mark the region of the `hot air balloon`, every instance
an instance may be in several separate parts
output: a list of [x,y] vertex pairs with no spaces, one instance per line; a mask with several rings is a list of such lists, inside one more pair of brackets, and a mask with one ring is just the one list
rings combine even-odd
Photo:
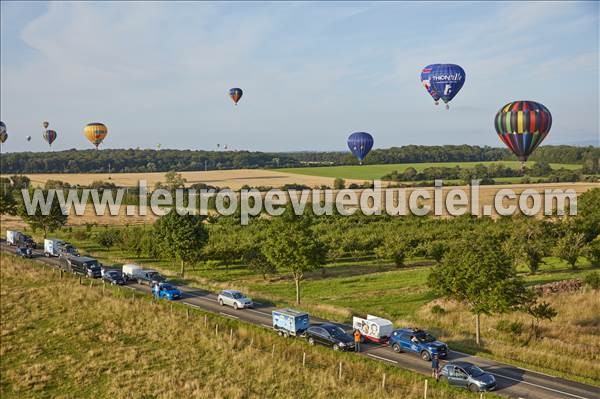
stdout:
[[99,144],[103,141],[106,136],[108,131],[106,126],[101,123],[96,122],[87,124],[84,130],[84,134],[89,141],[98,149]]
[[55,140],[56,140],[57,136],[57,135],[56,131],[52,130],[46,130],[43,134],[43,136],[44,140],[48,142],[48,143],[50,147]]
[[495,117],[495,128],[499,137],[510,150],[516,155],[518,160],[521,161],[521,170],[523,170],[525,162],[531,153],[536,149],[549,133],[552,122],[552,117],[550,111],[542,104],[532,101],[515,101],[507,104],[498,111]]
[[465,82],[466,76],[465,71],[459,65],[451,64],[435,64],[432,68],[429,77],[431,87],[446,104],[446,109],[449,109],[448,102],[452,100],[460,90]]
[[4,143],[7,140],[8,136],[6,126],[4,122],[0,121],[0,143]]
[[229,90],[229,94],[235,105],[236,105],[243,95],[243,93],[242,89],[238,88],[232,88]]
[[438,105],[440,97],[438,93],[432,88],[430,80],[430,76],[433,68],[440,64],[431,64],[423,68],[421,74],[420,78],[423,85],[427,91],[435,101],[435,105]]
[[31,140],[31,136],[26,136],[26,140],[29,142]]
[[353,154],[359,161],[361,165],[363,160],[367,155],[370,151],[372,147],[374,142],[373,137],[369,133],[363,132],[356,132],[351,134],[348,138],[347,143],[350,150]]
[[0,134],[2,133],[6,133],[7,129],[6,130],[6,126],[4,122],[0,121]]
[[43,124],[44,129],[47,129],[49,125],[49,122],[48,121],[44,121]]

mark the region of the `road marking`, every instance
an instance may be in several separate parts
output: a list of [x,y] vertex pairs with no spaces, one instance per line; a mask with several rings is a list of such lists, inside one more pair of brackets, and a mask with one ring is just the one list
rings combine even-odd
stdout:
[[221,315],[235,319],[239,319],[239,317],[237,316],[231,315],[223,312],[219,312],[220,316]]
[[517,379],[499,374],[493,373],[488,371],[488,373],[489,373],[498,377],[503,378],[514,381],[518,383],[521,383],[530,385],[543,389],[555,392],[561,394],[569,396],[580,399],[592,399],[590,398],[589,398],[573,394],[555,389],[536,384],[522,380]]
[[271,314],[263,312],[252,309],[246,309],[247,311],[263,315],[269,316]]
[[382,360],[396,364],[398,364],[398,362],[394,360],[383,357],[376,355],[368,353],[367,352],[367,356],[369,356],[378,359]]
[[184,301],[183,303],[186,304],[195,308],[202,309],[200,306],[187,302]]
[[261,305],[263,305],[263,303],[254,301],[254,304]]
[[261,326],[262,326],[266,328],[270,329],[273,327],[270,325],[262,324],[261,322]]

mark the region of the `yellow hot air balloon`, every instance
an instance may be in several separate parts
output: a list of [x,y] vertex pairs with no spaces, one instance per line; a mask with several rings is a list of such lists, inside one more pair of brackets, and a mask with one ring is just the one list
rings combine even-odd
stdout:
[[108,132],[107,127],[101,123],[96,122],[92,123],[88,123],[84,129],[84,134],[89,141],[98,149],[99,144],[103,141],[106,136]]

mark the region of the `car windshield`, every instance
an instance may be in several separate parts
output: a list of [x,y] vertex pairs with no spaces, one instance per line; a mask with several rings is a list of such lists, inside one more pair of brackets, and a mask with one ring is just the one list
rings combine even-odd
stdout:
[[159,280],[162,279],[162,275],[161,277],[160,274],[156,272],[152,272],[148,274],[149,277],[155,279]]
[[418,334],[416,335],[418,340],[421,342],[423,342],[427,343],[436,341],[436,338],[431,335],[432,334],[426,333],[421,333],[423,334]]
[[91,269],[96,269],[100,268],[100,266],[97,261],[93,260],[95,261],[90,261],[85,263],[85,266]]
[[244,297],[244,295],[243,294],[238,292],[233,292],[235,293],[232,293],[233,298],[236,299],[243,299]]
[[483,374],[485,372],[478,367],[474,365],[472,365],[467,367],[466,366],[465,370],[468,374],[474,377],[477,377]]
[[110,271],[106,273],[111,277],[115,278],[119,278],[121,275],[122,274],[117,271]]
[[325,327],[324,327],[329,333],[331,336],[339,338],[339,337],[343,337],[347,334],[345,332],[342,328],[335,326],[327,326]]
[[161,286],[161,289],[166,290],[173,290],[174,288],[173,286],[166,284],[165,284]]

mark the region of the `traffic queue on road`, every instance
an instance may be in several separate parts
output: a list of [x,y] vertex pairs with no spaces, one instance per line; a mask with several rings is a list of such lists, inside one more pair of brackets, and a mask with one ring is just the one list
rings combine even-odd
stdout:
[[[428,332],[417,328],[394,328],[393,323],[385,318],[369,315],[365,318],[354,316],[352,322],[352,336],[340,325],[327,322],[319,322],[311,323],[309,314],[295,309],[285,308],[271,311],[272,327],[281,337],[299,337],[305,339],[309,345],[321,344],[337,351],[353,351],[360,352],[360,345],[366,342],[389,347],[396,353],[412,353],[424,360],[436,365],[433,374],[435,378],[446,381],[451,385],[467,388],[472,391],[491,391],[497,386],[494,376],[485,372],[475,365],[467,362],[449,362],[440,368],[438,361],[447,357],[449,352],[448,345],[438,340]],[[89,278],[101,278],[104,282],[114,285],[122,285],[132,282],[150,286],[153,296],[157,299],[176,300],[182,298],[182,292],[157,271],[133,264],[124,264],[121,268],[104,266],[95,258],[80,255],[74,246],[62,240],[54,239],[44,239],[44,256],[49,257],[57,257],[61,260],[60,266],[63,270]],[[254,301],[238,290],[225,289],[217,295],[217,303],[222,306],[231,306],[235,311],[254,307]],[[31,257],[35,243],[31,238],[18,231],[7,231],[7,241],[9,245],[17,246],[17,255]]]

